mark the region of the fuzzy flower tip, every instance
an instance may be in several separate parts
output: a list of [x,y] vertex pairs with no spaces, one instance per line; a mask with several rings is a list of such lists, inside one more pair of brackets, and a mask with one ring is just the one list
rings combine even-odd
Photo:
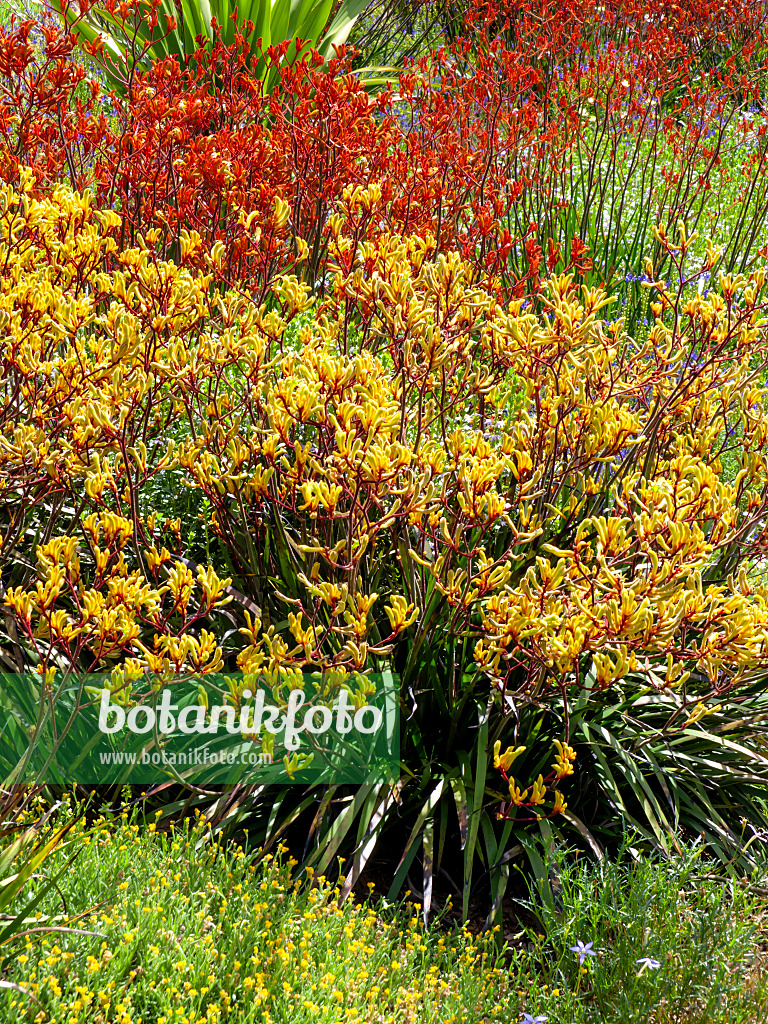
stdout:
[[646,969],[657,970],[661,968],[661,963],[657,960],[650,957],[643,957],[636,960],[636,964],[641,965],[641,972]]

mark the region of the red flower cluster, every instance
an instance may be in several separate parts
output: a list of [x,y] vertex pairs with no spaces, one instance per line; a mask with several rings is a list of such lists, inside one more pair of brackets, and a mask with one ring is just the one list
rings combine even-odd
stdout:
[[[420,59],[374,100],[355,77],[347,53],[321,67],[319,57],[290,67],[284,59],[288,44],[250,55],[245,44],[198,52],[186,68],[169,58],[136,77],[128,101],[106,96],[73,59],[73,39],[53,21],[20,23],[0,32],[0,177],[15,181],[20,164],[31,166],[42,190],[63,179],[79,190],[93,188],[99,204],[117,210],[123,218],[122,244],[156,227],[161,254],[181,260],[180,231],[198,232],[203,248],[187,247],[187,261],[221,241],[220,274],[261,300],[277,272],[298,264],[312,284],[324,280],[329,220],[346,185],[378,185],[383,201],[358,231],[371,236],[381,230],[433,235],[438,250],[458,249],[490,288],[511,296],[536,290],[542,265],[589,274],[594,267],[608,283],[628,262],[605,235],[625,212],[621,190],[644,145],[654,154],[647,215],[668,221],[694,215],[711,183],[728,117],[745,99],[759,103],[766,23],[764,6],[741,0],[724,12],[711,1],[682,5],[654,0],[611,0],[597,10],[582,0],[528,0],[511,15],[488,0],[478,0],[468,9],[466,38]],[[264,59],[280,69],[281,87],[266,98],[252,72]],[[744,153],[745,196],[764,165],[764,139]],[[608,166],[614,179],[610,191],[594,169]],[[581,193],[578,209],[573,199],[575,178]],[[759,204],[750,214],[756,223],[764,212]]]

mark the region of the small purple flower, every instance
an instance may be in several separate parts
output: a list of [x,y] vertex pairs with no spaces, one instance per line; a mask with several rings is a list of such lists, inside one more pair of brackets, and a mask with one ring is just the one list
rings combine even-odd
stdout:
[[583,965],[586,956],[597,956],[596,952],[592,950],[593,943],[592,941],[585,943],[580,940],[577,940],[577,945],[568,948],[572,951],[576,952],[579,956],[580,965]]
[[640,973],[647,968],[653,970],[658,970],[662,966],[660,962],[650,957],[643,957],[636,960],[637,964],[641,965],[641,969]]
[[535,1017],[524,1011],[520,1024],[543,1024],[548,1020],[547,1016],[539,1015]]

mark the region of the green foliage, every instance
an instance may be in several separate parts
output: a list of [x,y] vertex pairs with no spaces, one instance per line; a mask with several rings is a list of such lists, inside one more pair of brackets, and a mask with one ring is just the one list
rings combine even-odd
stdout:
[[[87,916],[102,937],[56,936],[54,942],[32,937],[10,977],[34,994],[51,1020],[60,1020],[78,997],[89,1013],[103,1012],[105,1019],[158,1021],[178,1019],[182,1012],[190,1019],[247,1022],[374,1021],[383,1013],[388,1021],[418,1020],[424,1024],[440,1024],[469,1010],[474,1024],[513,1012],[518,998],[499,954],[486,939],[476,942],[462,930],[424,932],[415,902],[393,909],[371,907],[349,900],[339,905],[339,888],[321,877],[311,885],[292,883],[290,861],[247,855],[242,848],[211,843],[202,820],[165,834],[125,810],[118,818],[96,820],[92,839],[84,846],[77,870],[62,883],[72,912],[87,912],[95,899],[101,906]],[[5,1024],[27,1021],[31,1001],[0,993],[0,1014]]]
[[[429,929],[422,927],[418,903],[342,899],[341,887],[321,877],[292,882],[290,860],[215,842],[202,820],[163,832],[127,809],[96,821],[89,836],[78,837],[83,849],[77,867],[60,882],[71,913],[83,914],[100,935],[27,936],[25,950],[8,971],[9,984],[23,986],[28,995],[0,991],[0,1013],[7,1024],[24,1024],[42,1010],[50,1020],[63,1020],[77,999],[86,1015],[101,1013],[106,1020],[168,1021],[182,1017],[259,1024],[290,1022],[428,1024],[504,1024],[541,1016],[559,1024],[763,1024],[768,1006],[768,986],[759,946],[765,911],[765,862],[749,888],[714,874],[700,844],[683,844],[674,860],[644,860],[626,838],[616,863],[584,864],[561,848],[542,853],[540,882],[519,888],[500,942],[498,933],[473,934],[457,925],[449,902]],[[570,950],[580,942],[592,947],[581,972],[578,954]],[[51,891],[40,906],[52,911],[57,897]]]
[[[547,1013],[560,1024],[576,1022],[632,1024],[649,1021],[701,1024],[712,1021],[753,1023],[765,1018],[768,999],[758,945],[764,929],[765,889],[714,874],[700,843],[675,843],[677,854],[672,859],[640,858],[631,838],[625,838],[616,860],[589,865],[575,862],[558,848],[547,859],[547,872],[530,886],[530,898],[522,903],[536,920],[525,929],[531,965],[539,984],[530,1013]],[[578,942],[591,947],[579,963]],[[559,999],[552,999],[552,989],[559,991]]]
[[[53,7],[72,29],[81,45],[93,47],[101,37],[102,48],[99,62],[118,92],[125,93],[130,87],[135,70],[145,68],[152,61],[174,56],[183,67],[201,45],[209,48],[218,41],[229,47],[240,38],[246,41],[251,52],[256,52],[259,41],[262,50],[291,40],[285,59],[291,63],[315,48],[326,58],[334,56],[334,48],[345,44],[357,18],[366,6],[368,0],[343,0],[330,24],[329,19],[335,7],[334,0],[254,0],[233,5],[227,0],[144,0],[132,5],[129,17],[124,17],[116,4],[91,5],[85,13],[77,9],[67,0],[53,0]],[[279,71],[268,63],[263,51],[255,70],[256,77],[264,83],[265,92],[270,93],[279,82]]]
[[[70,848],[71,838],[67,839],[79,819],[71,815],[65,825],[55,823],[56,805],[30,825],[30,803],[27,795],[19,787],[3,792],[0,801],[2,820],[0,827],[0,973],[4,973],[18,951],[18,941],[31,935],[50,934],[75,934],[91,936],[95,933],[69,927],[67,914],[42,915],[39,908],[52,892],[58,892],[57,884],[70,868],[79,850],[62,865],[59,860],[55,874],[43,875],[40,870],[56,851],[59,855]],[[0,979],[0,988],[23,990],[13,982]]]

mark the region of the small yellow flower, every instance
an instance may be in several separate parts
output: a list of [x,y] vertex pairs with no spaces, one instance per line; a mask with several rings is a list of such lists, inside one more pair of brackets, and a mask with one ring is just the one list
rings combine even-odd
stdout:
[[554,744],[557,749],[556,760],[552,766],[556,774],[557,780],[573,774],[573,767],[571,762],[575,760],[576,756],[575,750],[568,745],[555,740]]
[[390,622],[393,633],[398,634],[407,628],[415,621],[419,614],[419,610],[411,603],[408,603],[404,597],[397,595],[392,597],[390,605],[386,605],[384,609]]
[[509,796],[513,804],[520,805],[526,801],[528,797],[528,789],[521,792],[517,786],[514,779],[509,779]]
[[534,783],[530,802],[534,807],[544,803],[546,792],[546,786],[543,780],[541,773]]
[[527,747],[523,746],[517,748],[511,746],[502,754],[500,754],[500,741],[497,740],[494,746],[494,756],[493,760],[494,768],[507,772],[513,763],[520,755],[526,751]]

